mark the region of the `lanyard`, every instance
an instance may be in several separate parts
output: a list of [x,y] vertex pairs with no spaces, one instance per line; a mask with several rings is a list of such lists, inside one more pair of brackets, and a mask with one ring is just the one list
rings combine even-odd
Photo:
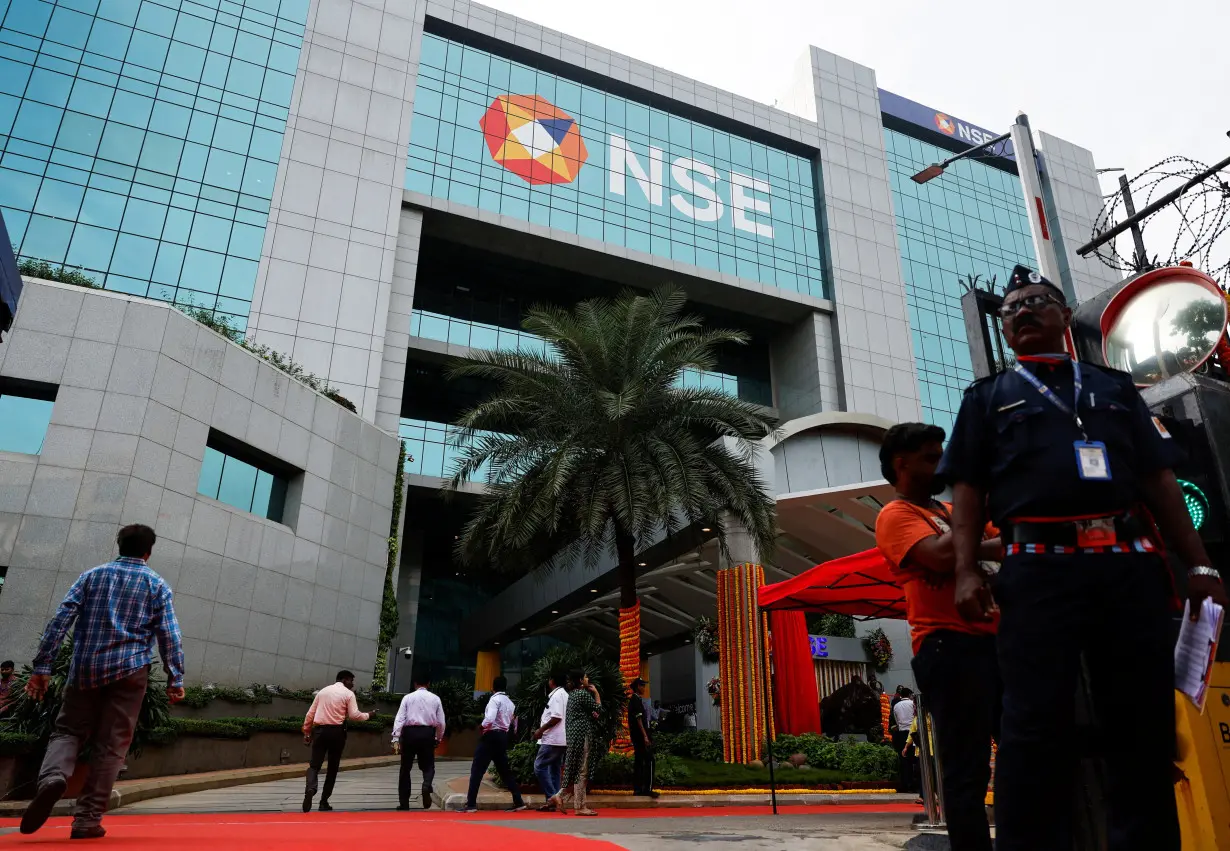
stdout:
[[1078,362],[1073,359],[1072,363],[1074,382],[1074,402],[1071,408],[1063,401],[1044,383],[1018,363],[1015,367],[1015,372],[1030,384],[1049,402],[1065,414],[1072,416],[1076,425],[1081,432],[1084,439],[1088,441],[1083,422],[1079,414],[1079,401],[1083,384],[1080,366]]

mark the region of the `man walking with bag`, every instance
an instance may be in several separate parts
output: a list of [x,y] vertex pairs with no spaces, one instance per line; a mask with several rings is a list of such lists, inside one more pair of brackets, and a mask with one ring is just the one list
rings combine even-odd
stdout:
[[22,816],[20,831],[30,835],[44,824],[74,772],[80,750],[88,741],[93,747],[90,773],[76,802],[71,839],[96,839],[107,833],[100,823],[130,744],[146,691],[155,640],[168,676],[167,695],[172,704],[182,699],[184,663],[180,630],[173,610],[171,588],[147,564],[156,540],[155,530],[142,524],[123,527],[117,537],[119,556],[115,560],[87,571],[73,584],[43,634],[25,691],[37,701],[46,695],[54,659],[69,629],[76,625],[72,661],[63,700],[39,775],[37,792]]

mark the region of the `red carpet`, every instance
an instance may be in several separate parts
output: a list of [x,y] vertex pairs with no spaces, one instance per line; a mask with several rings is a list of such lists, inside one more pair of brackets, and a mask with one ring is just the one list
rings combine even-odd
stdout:
[[[518,814],[493,813],[465,814],[437,811],[407,814],[386,812],[313,814],[285,813],[249,814],[115,815],[104,820],[109,835],[98,843],[69,841],[69,818],[52,818],[42,830],[30,837],[14,833],[0,837],[0,845],[51,848],[120,848],[186,851],[253,849],[299,849],[328,846],[373,849],[406,842],[412,834],[414,845],[454,851],[542,851],[543,833],[515,828],[516,822],[547,818],[570,822],[580,830],[589,819],[553,814],[524,813]],[[754,807],[657,809],[653,810],[606,810],[599,814],[607,818],[639,818],[763,816],[771,812],[767,807]],[[872,805],[838,805],[781,808],[782,815],[827,815],[855,813],[895,813],[918,812],[916,805],[888,803]],[[580,851],[623,851],[611,843],[568,836],[566,842]],[[2,819],[0,827],[16,828],[17,819]],[[480,824],[475,821],[501,821],[508,825]]]

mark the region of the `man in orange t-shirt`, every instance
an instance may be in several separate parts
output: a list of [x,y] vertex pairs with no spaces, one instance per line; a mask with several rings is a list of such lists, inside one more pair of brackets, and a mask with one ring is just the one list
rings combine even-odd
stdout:
[[[944,774],[942,778],[950,843],[954,851],[992,851],[984,800],[990,777],[991,738],[999,734],[1002,692],[995,646],[997,619],[973,623],[963,619],[955,606],[954,566],[955,558],[951,528],[951,505],[933,499],[943,486],[935,472],[943,452],[944,430],[931,424],[902,423],[887,431],[880,452],[881,472],[899,496],[880,511],[876,528],[877,543],[904,589],[914,652],[913,670],[927,708],[935,722],[935,738]],[[993,562],[1003,557],[998,531],[988,524],[978,556]]]

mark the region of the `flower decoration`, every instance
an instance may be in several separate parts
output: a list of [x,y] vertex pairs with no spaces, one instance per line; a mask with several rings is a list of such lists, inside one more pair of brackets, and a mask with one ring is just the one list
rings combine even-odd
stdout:
[[866,635],[863,639],[864,648],[871,660],[876,671],[882,673],[887,671],[893,657],[892,644],[882,629],[877,628]]

